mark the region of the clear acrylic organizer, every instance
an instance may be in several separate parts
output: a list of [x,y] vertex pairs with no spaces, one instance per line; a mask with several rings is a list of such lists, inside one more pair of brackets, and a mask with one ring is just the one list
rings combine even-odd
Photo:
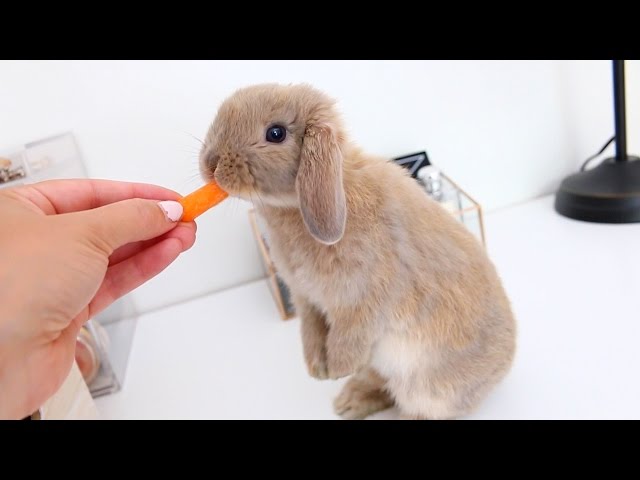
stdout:
[[[129,295],[120,299],[94,318],[90,319],[80,332],[76,345],[76,360],[93,398],[118,391],[123,383],[138,315],[133,298]],[[6,148],[0,151],[0,189],[14,187],[53,179],[74,178],[87,178],[83,160],[73,133],[65,133],[11,148]]]

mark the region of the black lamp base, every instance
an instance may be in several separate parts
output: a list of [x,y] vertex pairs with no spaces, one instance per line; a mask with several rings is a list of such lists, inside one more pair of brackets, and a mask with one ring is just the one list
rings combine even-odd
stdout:
[[631,223],[640,222],[640,158],[628,156],[627,161],[616,162],[614,158],[608,158],[595,168],[569,176],[563,180],[557,193],[555,201],[555,209],[560,214],[573,219],[599,223]]

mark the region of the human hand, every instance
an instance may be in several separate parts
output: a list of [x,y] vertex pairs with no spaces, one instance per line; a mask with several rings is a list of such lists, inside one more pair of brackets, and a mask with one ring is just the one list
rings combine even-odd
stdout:
[[44,182],[0,191],[0,418],[23,418],[38,409],[62,385],[74,361],[77,334],[84,323],[116,300],[158,274],[195,242],[196,223],[177,223],[182,211],[177,193],[157,186],[107,181],[81,180],[61,180]]

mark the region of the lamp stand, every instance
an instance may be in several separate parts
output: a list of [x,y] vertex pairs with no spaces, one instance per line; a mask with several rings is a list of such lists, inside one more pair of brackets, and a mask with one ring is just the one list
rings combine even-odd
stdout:
[[562,182],[556,195],[555,208],[558,213],[573,219],[599,223],[629,223],[640,222],[640,157],[627,155],[626,129],[624,60],[613,60],[613,73],[616,157],[607,158],[594,168],[568,176]]

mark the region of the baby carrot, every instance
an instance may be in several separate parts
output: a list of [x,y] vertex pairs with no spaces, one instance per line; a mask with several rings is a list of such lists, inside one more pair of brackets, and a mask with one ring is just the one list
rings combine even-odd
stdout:
[[211,182],[196,190],[180,200],[184,210],[181,221],[192,221],[203,213],[227,198],[228,193],[221,189],[215,182]]

